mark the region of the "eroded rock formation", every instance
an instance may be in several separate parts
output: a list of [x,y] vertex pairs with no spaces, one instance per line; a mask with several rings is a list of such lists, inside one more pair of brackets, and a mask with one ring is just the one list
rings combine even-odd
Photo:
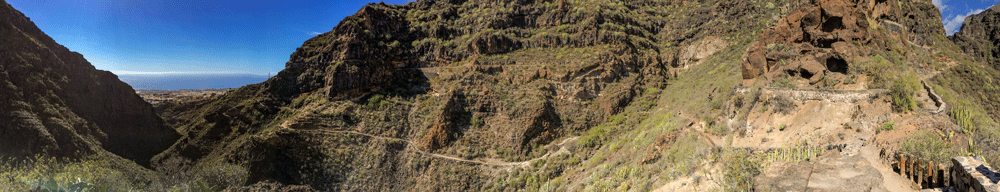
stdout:
[[847,73],[848,68],[847,57],[858,54],[855,46],[859,43],[868,43],[872,38],[867,29],[869,25],[867,16],[857,4],[848,2],[844,0],[814,0],[812,5],[802,7],[782,19],[771,29],[766,30],[761,36],[759,41],[748,49],[744,58],[743,69],[743,79],[753,79],[761,76],[772,77],[783,73],[808,79],[813,83],[817,82],[825,76],[827,72]]
[[[930,22],[940,20],[940,15],[935,7],[922,0],[911,1],[903,0],[881,1],[841,0],[817,0],[798,9],[782,19],[771,28],[761,34],[759,41],[749,48],[745,54],[742,66],[743,79],[755,79],[761,77],[772,80],[786,75],[809,80],[809,84],[815,84],[824,78],[839,79],[850,72],[853,58],[871,56],[871,50],[861,48],[862,46],[875,47],[875,49],[890,49],[891,44],[905,44],[926,45],[932,43],[926,38],[944,34],[940,23]],[[906,42],[892,42],[885,34],[897,36]],[[886,30],[886,33],[873,34],[873,29]]]

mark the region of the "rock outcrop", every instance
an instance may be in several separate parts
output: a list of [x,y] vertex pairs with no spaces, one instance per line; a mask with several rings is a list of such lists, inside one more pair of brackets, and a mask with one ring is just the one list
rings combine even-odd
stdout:
[[996,35],[1000,32],[1000,8],[995,6],[978,14],[971,15],[966,18],[960,30],[950,37],[964,52],[979,61],[990,65],[1000,69],[1000,47],[996,46],[1000,43],[1000,36]]
[[783,73],[794,74],[814,82],[823,77],[827,71],[834,72],[846,73],[848,68],[846,60],[846,56],[858,54],[851,42],[867,43],[872,38],[867,29],[869,24],[863,11],[856,3],[850,3],[843,0],[814,0],[812,5],[803,7],[782,19],[771,29],[765,31],[758,42],[747,50],[743,65],[743,79],[750,79],[765,75],[771,77]]
[[60,157],[80,157],[106,150],[149,167],[149,159],[171,146],[180,134],[163,124],[163,120],[157,116],[151,105],[147,103],[128,85],[122,82],[112,73],[95,69],[81,54],[73,52],[58,44],[35,26],[27,17],[3,1],[0,7],[0,156],[25,157],[39,154]]
[[[759,41],[748,49],[744,56],[742,67],[743,79],[755,79],[759,77],[772,80],[786,75],[809,80],[809,84],[815,84],[825,78],[840,79],[851,71],[851,61],[858,57],[870,57],[872,50],[861,48],[865,46],[888,50],[895,44],[905,44],[927,45],[933,42],[926,39],[935,35],[943,35],[942,27],[939,22],[929,22],[940,20],[940,15],[935,7],[927,2],[920,0],[909,1],[905,0],[875,1],[849,0],[817,0],[798,9],[782,19],[770,29],[761,34]],[[895,36],[906,42],[892,42],[886,35]],[[876,29],[886,31],[876,33]]]
[[873,165],[866,161],[860,156],[840,156],[835,155],[808,162],[785,162],[773,166],[756,178],[761,186],[755,186],[755,189],[759,189],[777,191],[887,191],[883,186],[883,177]]

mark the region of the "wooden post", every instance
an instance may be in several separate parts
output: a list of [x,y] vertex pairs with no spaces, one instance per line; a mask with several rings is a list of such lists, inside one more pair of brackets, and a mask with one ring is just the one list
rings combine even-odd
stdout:
[[900,155],[900,175],[901,175],[906,178],[908,178],[907,169],[908,164],[908,160],[909,160],[906,155]]
[[896,171],[900,171],[898,172],[895,173],[900,173],[898,174],[903,175],[903,157],[902,155],[898,155],[897,157],[896,155]]
[[914,170],[913,172],[915,181],[917,185],[922,187],[924,185],[923,184],[924,174],[923,176],[924,170],[920,167],[924,165],[924,160],[920,159],[918,159],[914,165]]
[[913,179],[912,175],[913,171],[913,165],[914,159],[911,157],[913,156],[907,156],[907,161],[906,165],[907,169],[906,178],[912,181]]
[[943,165],[945,164],[938,164],[937,172],[938,178],[937,176],[938,182],[938,187],[947,187],[948,185],[948,178],[947,180],[948,174],[947,175],[948,168]]
[[927,164],[927,168],[924,173],[924,174],[926,177],[925,181],[927,188],[935,188],[934,185],[935,178],[934,176],[935,168],[934,161],[929,161]]

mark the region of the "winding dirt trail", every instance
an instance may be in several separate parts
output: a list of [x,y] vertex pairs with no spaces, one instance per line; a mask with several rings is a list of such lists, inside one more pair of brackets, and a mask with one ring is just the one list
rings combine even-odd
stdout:
[[368,137],[375,139],[403,142],[407,144],[406,150],[419,154],[445,160],[482,165],[500,167],[526,167],[530,166],[532,162],[563,154],[570,154],[571,152],[566,148],[565,144],[571,141],[576,141],[579,137],[573,137],[565,139],[559,143],[560,149],[553,152],[551,151],[540,157],[524,161],[514,162],[507,162],[497,159],[486,159],[487,161],[473,159],[471,160],[460,157],[438,154],[425,151],[415,147],[414,143],[408,140],[398,138],[378,136],[354,131],[317,129],[319,130],[298,130],[296,131],[309,132],[316,132],[332,134],[343,134],[358,135]]

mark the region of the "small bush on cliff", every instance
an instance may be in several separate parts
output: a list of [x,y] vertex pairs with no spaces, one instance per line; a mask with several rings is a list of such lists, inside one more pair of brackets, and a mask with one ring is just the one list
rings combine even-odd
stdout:
[[761,162],[750,153],[743,151],[731,151],[723,153],[721,160],[724,166],[724,176],[722,184],[726,191],[753,191],[754,182],[753,178],[760,174],[763,168]]
[[597,146],[601,143],[605,136],[604,136],[607,132],[608,127],[603,125],[597,126],[592,128],[585,133],[585,135],[581,136],[577,143],[579,145],[585,147],[593,147]]
[[787,88],[795,88],[796,86],[796,82],[790,78],[786,77],[783,78],[775,82],[771,85],[772,87]]
[[366,108],[373,109],[378,109],[387,104],[388,104],[388,101],[386,101],[384,96],[380,94],[375,94],[375,95],[369,98],[365,106]]
[[867,63],[860,65],[852,65],[852,69],[853,73],[867,74],[869,77],[871,88],[883,88],[887,86],[887,82],[890,82],[893,76],[895,67],[891,62],[880,55],[874,55]]
[[890,89],[890,94],[892,98],[893,109],[899,112],[907,112],[912,111],[917,108],[916,100],[914,98],[914,94],[920,87],[919,82],[916,76],[911,73],[906,73],[908,74],[902,75],[898,80],[894,81]]
[[936,162],[949,162],[952,157],[962,155],[959,149],[952,144],[944,141],[936,134],[929,132],[919,132],[901,143],[901,149],[902,153],[912,155],[919,159],[935,161]]
[[476,117],[472,117],[471,119],[470,117],[470,126],[473,127],[479,127],[483,125],[483,123],[480,119]]
[[887,131],[894,130],[894,125],[895,123],[891,121],[887,122],[884,122],[878,129],[878,131]]

